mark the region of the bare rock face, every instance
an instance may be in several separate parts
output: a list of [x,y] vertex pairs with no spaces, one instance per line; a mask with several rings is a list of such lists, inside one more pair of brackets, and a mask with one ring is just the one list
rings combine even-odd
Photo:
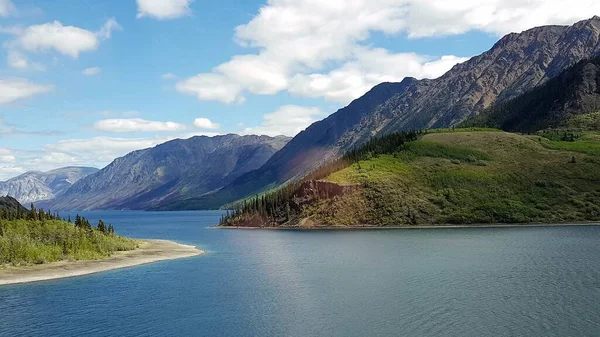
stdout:
[[28,172],[4,182],[0,182],[0,195],[5,196],[7,195],[13,197],[23,204],[35,203],[50,200],[61,195],[76,182],[85,177],[98,171],[96,168],[82,167],[66,167],[46,172],[35,172],[37,171]]
[[114,161],[104,169],[79,181],[63,194],[46,205],[52,209],[65,210],[128,209],[148,209],[157,207],[165,203],[195,195],[199,195],[220,188],[246,172],[256,169],[262,165],[290,140],[286,137],[250,136],[231,135],[211,137],[195,137],[184,140],[174,140],[152,148],[133,152]]
[[417,80],[408,78],[400,83],[382,83],[360,98],[323,120],[315,123],[299,134],[261,168],[239,178],[221,191],[196,201],[197,206],[204,204],[214,206],[213,200],[224,200],[231,201],[262,190],[269,186],[302,176],[329,160],[356,146],[361,145],[372,137],[396,131],[448,127],[454,126],[473,116],[477,115],[493,103],[505,101],[544,83],[565,69],[584,59],[600,54],[600,16],[579,22],[571,26],[547,26],[530,29],[519,34],[513,33],[504,37],[488,51],[454,67],[442,77],[432,80]]
[[[600,56],[579,62],[543,84],[514,99],[493,105],[474,118],[469,119],[463,125],[469,127],[491,127],[513,132],[533,133],[545,129],[562,128],[586,130],[599,130],[599,125],[594,116],[600,111]],[[596,113],[581,119],[574,118],[578,115]]]

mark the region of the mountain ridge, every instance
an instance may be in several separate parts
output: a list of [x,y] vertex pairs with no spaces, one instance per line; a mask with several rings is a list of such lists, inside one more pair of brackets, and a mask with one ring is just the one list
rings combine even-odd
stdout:
[[[364,144],[370,137],[401,131],[455,126],[478,114],[495,102],[502,102],[518,96],[556,76],[563,70],[584,59],[600,53],[600,17],[595,16],[591,19],[581,21],[571,26],[546,26],[533,28],[520,33],[511,33],[500,39],[491,49],[456,66],[439,78],[431,80],[406,79],[402,82],[387,84],[392,92],[380,97],[374,94],[382,87],[377,86],[360,98],[321,121],[314,123],[294,138],[259,169],[245,174],[215,193],[177,202],[171,205],[171,209],[210,209],[262,191],[297,178],[319,167],[323,162],[334,159],[352,148]],[[369,111],[351,108],[362,105],[367,100]],[[352,121],[347,124],[336,121]]]
[[23,204],[36,203],[46,201],[54,198],[62,194],[75,183],[79,180],[90,174],[97,172],[98,168],[88,167],[69,166],[44,172],[42,171],[30,171],[0,183],[0,195],[9,195],[13,197]]
[[229,134],[212,137],[198,136],[187,139],[177,139],[146,149],[134,151],[115,160],[102,170],[77,182],[63,195],[44,206],[54,209],[65,210],[122,209],[146,209],[157,206],[164,202],[194,193],[206,193],[221,187],[243,173],[259,167],[274,153],[286,144],[289,138],[282,136],[277,137],[259,136],[242,136]]

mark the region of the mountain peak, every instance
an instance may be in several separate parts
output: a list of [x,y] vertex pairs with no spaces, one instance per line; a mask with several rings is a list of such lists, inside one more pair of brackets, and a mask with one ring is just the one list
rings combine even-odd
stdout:
[[20,202],[24,204],[35,203],[42,201],[51,199],[63,193],[75,183],[81,179],[99,170],[95,168],[85,167],[71,167],[60,168],[45,172],[39,171],[30,171],[4,182],[0,182],[0,195],[9,195],[15,198]]

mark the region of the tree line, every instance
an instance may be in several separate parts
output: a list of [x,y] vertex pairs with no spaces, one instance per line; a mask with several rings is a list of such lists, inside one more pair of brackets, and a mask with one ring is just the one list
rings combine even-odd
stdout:
[[[69,215],[68,218],[62,218],[58,212],[45,211],[42,209],[37,209],[32,203],[29,210],[23,207],[11,208],[0,208],[0,220],[15,221],[15,220],[38,221],[61,221],[71,223],[77,228],[81,228],[90,231],[96,230],[104,234],[111,235],[115,235],[115,230],[113,224],[106,225],[103,220],[99,220],[97,225],[94,228],[88,219],[77,214],[74,223]],[[2,225],[0,222],[0,235],[2,235]]]
[[399,132],[373,138],[363,145],[352,149],[339,158],[318,168],[297,181],[289,183],[275,190],[236,203],[231,211],[227,211],[221,218],[220,226],[233,226],[247,220],[257,217],[274,222],[287,222],[296,213],[300,211],[300,206],[293,202],[301,185],[308,181],[321,180],[334,173],[366,159],[385,154],[393,154],[402,151],[406,143],[415,141],[425,132],[421,131],[410,131],[406,132]]

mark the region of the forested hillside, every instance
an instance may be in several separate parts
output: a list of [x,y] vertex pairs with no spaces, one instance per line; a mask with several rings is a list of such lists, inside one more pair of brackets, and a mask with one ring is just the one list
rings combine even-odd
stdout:
[[39,264],[64,260],[94,260],[110,256],[113,252],[137,249],[138,245],[136,241],[116,235],[112,224],[105,224],[102,220],[94,227],[86,218],[78,216],[74,219],[62,219],[58,213],[51,213],[39,210],[32,206],[28,211],[14,199],[8,198],[0,198],[0,268],[6,265],[20,265]]
[[[289,191],[271,193],[242,205],[221,221],[223,226],[280,227],[368,227],[411,226],[441,224],[568,222],[600,220],[600,136],[596,133],[587,133],[574,140],[551,140],[560,137],[524,136],[497,131],[471,130],[442,130],[426,134],[415,141],[401,142],[382,151],[358,150],[360,159],[337,166],[335,172],[307,179],[298,185],[290,185]],[[374,142],[387,142],[390,138],[384,137]]]

